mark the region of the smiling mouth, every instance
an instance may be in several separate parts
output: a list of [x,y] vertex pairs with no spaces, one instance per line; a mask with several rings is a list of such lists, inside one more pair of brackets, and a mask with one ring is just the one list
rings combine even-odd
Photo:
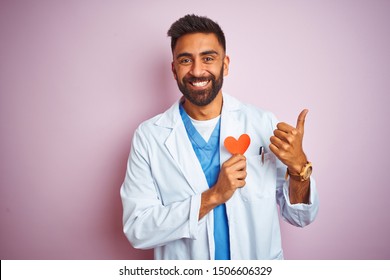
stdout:
[[204,80],[206,81],[202,81],[190,82],[191,85],[195,87],[199,87],[199,88],[207,86],[210,81],[211,80]]

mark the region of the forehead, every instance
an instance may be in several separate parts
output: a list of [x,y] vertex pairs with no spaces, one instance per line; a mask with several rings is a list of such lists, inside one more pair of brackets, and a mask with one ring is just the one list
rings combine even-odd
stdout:
[[213,33],[190,33],[192,34],[187,34],[183,36],[178,39],[174,51],[174,55],[182,53],[198,54],[204,51],[214,50],[221,54],[224,50],[218,40],[217,36]]

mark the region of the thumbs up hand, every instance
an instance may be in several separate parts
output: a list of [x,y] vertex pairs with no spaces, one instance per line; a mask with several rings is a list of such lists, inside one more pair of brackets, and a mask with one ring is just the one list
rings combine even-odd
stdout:
[[271,143],[269,146],[270,150],[287,166],[291,174],[299,174],[302,168],[307,162],[307,158],[303,150],[302,144],[303,140],[305,119],[308,112],[305,108],[299,115],[297,121],[296,128],[286,123],[282,122],[277,124],[277,129],[274,130],[274,135],[270,139]]

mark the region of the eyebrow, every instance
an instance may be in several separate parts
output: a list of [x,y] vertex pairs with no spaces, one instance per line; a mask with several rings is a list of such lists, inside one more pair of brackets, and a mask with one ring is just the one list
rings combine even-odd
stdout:
[[[208,51],[204,51],[199,54],[203,56],[206,55],[211,55],[209,54],[219,55],[219,53],[217,51],[213,50],[206,50]],[[185,52],[178,54],[176,57],[176,59],[178,59],[182,57],[189,57],[193,56],[192,54],[187,52]]]

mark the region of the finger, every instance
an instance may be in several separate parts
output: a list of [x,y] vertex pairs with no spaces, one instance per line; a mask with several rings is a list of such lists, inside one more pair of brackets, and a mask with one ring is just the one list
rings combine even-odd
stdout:
[[303,133],[304,131],[304,129],[305,119],[308,112],[308,109],[304,109],[299,115],[297,120],[297,124],[296,127],[299,131]]
[[269,147],[272,153],[273,153],[277,156],[279,155],[280,151],[277,146],[273,145],[275,144],[270,144]]
[[236,155],[232,155],[227,161],[226,160],[224,164],[227,166],[231,166],[235,164],[240,161],[246,161],[246,157],[240,154],[234,154]]
[[231,166],[232,169],[238,171],[245,171],[246,169],[246,160],[241,160],[237,162]]
[[293,142],[293,137],[289,134],[283,131],[277,129],[275,130],[274,131],[274,136],[275,136],[281,140],[283,141],[291,144],[292,140]]
[[247,174],[247,172],[245,171],[238,171],[236,174],[236,178],[239,180],[244,180],[246,178]]
[[287,150],[289,145],[290,144],[288,144],[275,136],[271,136],[270,140],[271,144],[272,144],[278,148],[280,150]]
[[246,181],[244,180],[239,180],[238,183],[237,188],[242,188],[246,185]]
[[286,151],[282,149],[280,149],[276,146],[274,144],[270,144],[269,147],[271,152],[280,160],[285,164],[287,163],[285,163],[286,157],[285,159],[286,155]]
[[284,132],[288,133],[294,130],[296,128],[286,123],[282,122],[280,123],[277,124],[277,129],[278,129]]

